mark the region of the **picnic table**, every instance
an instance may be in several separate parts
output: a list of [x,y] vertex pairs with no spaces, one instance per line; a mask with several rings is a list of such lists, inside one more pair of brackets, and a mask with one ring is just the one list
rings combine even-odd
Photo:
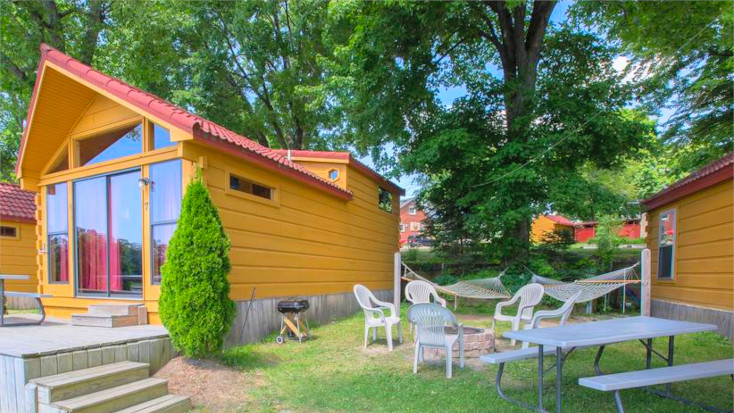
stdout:
[[[599,347],[594,363],[595,372],[599,375],[603,374],[599,366],[605,347],[612,344],[635,340],[640,341],[646,349],[646,368],[650,369],[652,353],[666,361],[669,367],[674,363],[674,340],[677,335],[717,330],[716,325],[640,316],[574,324],[568,324],[557,327],[515,331],[504,333],[504,337],[537,344],[538,360],[538,407],[532,407],[508,398],[505,399],[543,412],[543,379],[544,371],[543,356],[548,353],[549,347],[555,349],[556,359],[556,378],[555,382],[556,398],[556,411],[560,413],[562,409],[562,369],[565,360],[576,348]],[[668,354],[665,356],[654,350],[652,344],[653,338],[668,337]]]
[[27,280],[31,278],[28,275],[0,274],[0,327],[6,326],[4,310],[5,306],[5,296],[22,297],[34,298],[38,303],[41,314],[40,320],[28,322],[7,324],[10,326],[16,326],[41,324],[45,319],[45,312],[41,298],[50,297],[52,295],[35,293],[15,292],[5,291],[5,286],[4,284],[5,280]]

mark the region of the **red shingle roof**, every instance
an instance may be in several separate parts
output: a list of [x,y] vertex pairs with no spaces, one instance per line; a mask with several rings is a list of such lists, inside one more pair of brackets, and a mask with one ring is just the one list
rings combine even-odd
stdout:
[[[39,77],[46,61],[53,63],[80,79],[100,88],[148,113],[192,134],[198,140],[249,160],[271,170],[275,170],[349,200],[352,196],[351,192],[342,188],[336,184],[320,177],[288,159],[277,151],[266,147],[199,116],[193,114],[160,98],[100,72],[47,45],[41,44],[41,56],[39,64]],[[24,132],[20,147],[19,160],[22,160],[26,133]],[[40,82],[37,78],[32,100],[35,100]],[[32,118],[33,104],[31,104],[27,119],[29,122]],[[16,174],[21,166],[19,161],[16,167]]]
[[668,204],[676,200],[734,177],[734,152],[731,152],[723,157],[705,166],[699,170],[684,178],[672,184],[656,194],[642,201],[642,204],[649,210]]
[[35,204],[35,194],[31,192],[20,189],[18,185],[8,183],[0,182],[0,219],[10,221],[36,223],[35,214],[36,207]]
[[561,225],[569,226],[573,226],[576,224],[570,220],[560,215],[546,215],[547,218]]

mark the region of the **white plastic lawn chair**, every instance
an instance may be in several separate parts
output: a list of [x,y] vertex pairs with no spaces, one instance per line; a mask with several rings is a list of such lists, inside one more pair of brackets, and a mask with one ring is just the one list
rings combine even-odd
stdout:
[[[446,300],[440,297],[434,287],[430,283],[420,280],[415,280],[410,282],[406,285],[405,292],[406,299],[412,304],[431,303],[431,298],[433,298],[433,302],[438,304],[445,308],[447,304]],[[412,333],[413,325],[414,324],[409,322],[409,328]]]
[[[520,329],[520,324],[524,321],[528,324],[532,319],[534,306],[540,303],[544,293],[544,288],[541,284],[533,283],[524,286],[514,295],[512,299],[497,304],[492,322],[492,330],[495,330],[495,325],[496,321],[510,321],[512,324],[512,331],[516,331]],[[513,305],[519,301],[516,315],[506,315],[502,314],[502,308]],[[511,338],[511,345],[515,346],[516,340]]]
[[[458,341],[460,368],[464,368],[464,342],[463,325],[458,322],[454,314],[450,310],[435,304],[427,303],[412,305],[408,311],[408,321],[416,325],[416,337],[413,372],[417,373],[419,361],[423,361],[424,348],[427,347],[444,349],[446,355],[446,378],[452,378],[453,347]],[[455,327],[458,334],[446,334],[445,327]]]
[[[528,325],[524,326],[525,330],[539,328],[541,320],[560,318],[558,326],[563,326],[571,314],[575,303],[581,295],[583,291],[579,291],[572,296],[559,308],[555,310],[542,310],[535,312],[531,321]],[[523,342],[522,348],[524,349],[529,347],[529,342]]]
[[440,297],[434,287],[430,283],[420,280],[415,280],[410,282],[406,285],[405,292],[406,299],[413,304],[430,303],[432,297],[434,302],[445,308],[447,304],[446,300]]
[[[364,332],[365,336],[364,347],[367,348],[369,334],[369,330],[373,328],[373,340],[377,340],[377,331],[378,327],[384,327],[385,329],[388,346],[390,351],[393,351],[392,332],[392,327],[397,326],[399,342],[402,343],[403,339],[399,316],[394,305],[394,304],[378,300],[367,287],[358,284],[354,286],[354,293],[359,305],[363,309],[365,318],[365,328]],[[390,310],[389,316],[384,313],[386,309]]]

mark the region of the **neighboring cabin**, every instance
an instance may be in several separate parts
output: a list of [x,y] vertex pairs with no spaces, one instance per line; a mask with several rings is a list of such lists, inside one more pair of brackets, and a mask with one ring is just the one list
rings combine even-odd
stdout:
[[[394,253],[398,251],[399,201],[403,190],[354,159],[348,152],[275,151],[91,68],[44,44],[17,165],[17,174],[24,189],[37,193],[40,201],[38,237],[40,290],[55,297],[44,300],[50,316],[63,317],[85,312],[90,304],[121,301],[145,303],[152,323],[158,323],[158,298],[167,245],[174,232],[186,186],[200,170],[231,241],[231,296],[241,314],[255,289],[256,302],[249,317],[247,339],[260,338],[279,319],[273,303],[282,297],[309,297],[318,322],[356,309],[351,293],[354,283],[365,284],[384,300],[392,297]],[[238,317],[232,334],[237,341],[243,317]]]
[[424,229],[424,220],[426,219],[426,215],[424,211],[418,207],[415,198],[409,198],[400,203],[400,242],[403,244],[408,242],[409,237],[421,235]]
[[[644,238],[644,234],[641,229],[641,219],[626,219],[621,224],[618,235],[625,238],[634,239]],[[574,234],[575,241],[579,243],[586,242],[595,236],[597,223],[596,221],[586,221],[576,224],[575,223]]]
[[535,243],[541,243],[545,241],[547,237],[555,232],[562,231],[568,231],[573,237],[575,223],[568,219],[560,215],[554,214],[541,214],[533,222],[531,232],[531,241]]
[[[5,281],[5,287],[8,291],[31,292],[37,292],[38,286],[36,258],[37,254],[36,245],[36,216],[35,193],[20,189],[16,184],[0,182],[0,274],[21,275],[29,276],[28,281],[14,280]],[[35,300],[13,297],[8,299],[8,306],[12,308],[22,308],[35,306]]]
[[734,153],[730,153],[642,202],[648,212],[649,223],[647,245],[651,252],[651,278],[652,316],[713,323],[719,325],[719,333],[734,339],[734,220],[734,195],[732,179],[734,175]]

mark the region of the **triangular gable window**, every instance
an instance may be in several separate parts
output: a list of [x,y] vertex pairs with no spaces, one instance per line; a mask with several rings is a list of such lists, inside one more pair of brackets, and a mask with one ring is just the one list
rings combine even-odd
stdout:
[[64,171],[69,169],[68,150],[68,146],[65,144],[64,148],[50,168],[48,169],[47,173],[52,173]]

